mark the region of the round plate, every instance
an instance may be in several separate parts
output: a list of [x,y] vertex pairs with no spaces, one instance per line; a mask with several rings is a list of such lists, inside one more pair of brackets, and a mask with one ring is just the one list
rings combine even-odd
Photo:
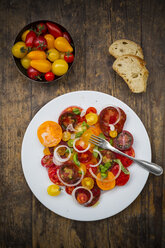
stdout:
[[48,179],[48,174],[45,168],[41,166],[41,159],[43,156],[43,147],[40,143],[37,137],[37,130],[40,124],[48,120],[57,121],[60,114],[66,107],[73,105],[79,106],[85,109],[93,105],[99,112],[108,105],[115,105],[121,107],[125,112],[127,116],[127,120],[124,127],[125,130],[129,130],[132,134],[134,138],[134,142],[133,147],[136,154],[136,158],[151,161],[151,148],[149,138],[145,128],[141,121],[134,111],[124,103],[116,98],[103,93],[92,91],[77,91],[60,96],[54,99],[41,108],[39,112],[34,117],[30,123],[25,133],[22,145],[22,167],[27,182],[31,190],[40,202],[55,213],[64,217],[75,220],[84,221],[91,221],[98,220],[113,216],[126,208],[135,200],[142,190],[147,180],[149,173],[135,163],[129,167],[130,173],[130,179],[126,185],[122,187],[115,187],[112,191],[102,192],[98,206],[86,208],[74,202],[71,196],[65,193],[65,189],[58,197],[52,197],[47,194],[47,187],[53,183]]

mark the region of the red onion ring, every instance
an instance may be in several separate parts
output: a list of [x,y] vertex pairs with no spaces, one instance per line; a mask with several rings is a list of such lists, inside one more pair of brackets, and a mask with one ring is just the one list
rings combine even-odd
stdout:
[[90,194],[90,199],[88,200],[89,201],[83,204],[79,204],[81,205],[85,205],[89,204],[92,200],[93,199],[93,195],[92,191],[85,187],[81,186],[77,187],[72,191],[72,196],[77,203],[78,203],[77,198],[76,200],[75,194],[78,189],[83,189],[87,190]]
[[90,164],[91,167],[97,167],[99,164],[100,166],[100,164],[102,160],[102,155],[97,149],[93,149],[93,151],[98,153],[100,157],[100,159],[98,163],[94,165]]
[[73,184],[69,184],[63,181],[60,176],[59,171],[59,169],[57,169],[57,174],[58,178],[65,186],[69,186],[70,187],[78,185],[82,180],[84,176],[84,171],[81,169],[80,169],[82,173],[81,177],[80,178],[77,182]]
[[[56,148],[54,151],[54,156],[55,160],[61,162],[62,163],[68,161],[71,156],[71,151],[69,147],[65,145],[60,145],[57,147]],[[60,148],[64,148],[63,147],[69,150],[69,154],[67,158],[63,159],[57,154],[57,150]]]
[[78,150],[75,145],[78,139],[79,140],[81,138],[78,138],[74,140],[73,145],[74,150],[78,152],[79,153],[83,153],[87,151],[87,149],[88,151],[90,147],[90,143],[89,143],[87,148],[84,150]]
[[77,130],[73,127],[73,124],[69,124],[66,129],[66,131],[70,131],[73,132]]

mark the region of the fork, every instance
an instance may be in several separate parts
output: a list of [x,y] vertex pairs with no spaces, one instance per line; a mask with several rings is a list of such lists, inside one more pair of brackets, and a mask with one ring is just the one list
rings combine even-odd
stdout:
[[89,142],[104,149],[111,150],[113,152],[117,153],[126,157],[130,159],[135,162],[143,168],[147,170],[151,173],[157,176],[160,176],[163,172],[163,168],[160,166],[154,163],[152,163],[142,160],[137,159],[126,154],[122,152],[114,147],[106,140],[97,136],[93,135],[90,136]]

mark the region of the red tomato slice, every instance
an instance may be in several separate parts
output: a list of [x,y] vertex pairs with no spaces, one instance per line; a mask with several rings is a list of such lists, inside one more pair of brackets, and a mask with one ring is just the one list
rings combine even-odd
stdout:
[[53,159],[53,155],[46,155],[41,159],[41,163],[43,167],[49,168],[53,166],[54,166]]
[[114,140],[114,146],[118,149],[124,151],[122,150],[127,150],[132,146],[133,142],[133,137],[131,133],[125,130],[123,130]]
[[[118,154],[116,154],[116,156],[122,163],[124,167],[128,167],[134,162],[131,160],[130,159]],[[123,151],[124,153],[130,156],[135,157],[135,152],[132,146],[129,150]]]
[[89,169],[91,168],[94,174],[96,174],[98,169],[96,168],[98,167],[91,167],[88,163],[86,166],[86,172],[85,176],[88,177],[92,177],[93,179],[93,177],[90,172]]
[[80,174],[78,172],[78,167],[73,163],[69,161],[64,164],[60,166],[59,173],[60,176],[63,181],[64,182],[68,184],[73,184],[77,182],[80,178]]
[[76,114],[75,114],[72,112],[64,112],[66,113],[62,113],[59,118],[58,122],[61,127],[63,131],[65,131],[68,125],[71,124],[72,124],[74,128],[78,122],[78,120]]
[[75,193],[75,197],[79,204],[83,204],[89,201],[90,197],[90,194],[88,190],[84,188],[80,188],[78,189],[77,189]]
[[63,185],[59,180],[57,175],[57,171],[58,167],[56,166],[52,167],[51,166],[48,170],[48,175],[50,179],[54,184],[63,186]]
[[73,191],[75,188],[74,186],[68,187],[70,186],[66,186],[65,189],[66,193],[71,195]]
[[97,112],[96,108],[92,107],[90,107],[86,110],[86,114],[91,113],[97,113]]
[[[124,186],[128,181],[130,177],[130,174],[125,174],[122,170],[119,176],[119,177],[116,178],[116,185],[119,186]],[[111,168],[111,171],[114,175],[115,177],[118,172],[119,168],[118,164],[116,164]],[[124,168],[128,171],[129,173],[128,169]]]
[[[102,131],[105,136],[109,136],[109,133],[110,129],[109,124],[113,124],[114,123],[118,120],[119,116],[119,113],[115,107],[110,106],[106,108],[105,108],[100,112],[99,119],[100,127]],[[119,134],[122,131],[124,124],[126,120],[126,116],[125,112],[121,109],[119,108],[121,116],[119,121],[116,125],[115,123],[115,128]]]
[[89,150],[83,153],[78,153],[78,160],[82,163],[88,163],[92,158],[92,154]]
[[86,205],[86,207],[90,207],[94,205],[98,202],[99,198],[100,198],[101,192],[100,188],[98,187],[96,183],[95,184],[94,186],[91,190],[93,194],[93,198],[91,202],[90,203]]

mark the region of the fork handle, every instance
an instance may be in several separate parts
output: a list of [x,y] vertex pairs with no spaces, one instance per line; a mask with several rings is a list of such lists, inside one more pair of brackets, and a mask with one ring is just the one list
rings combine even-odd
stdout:
[[154,163],[149,162],[142,160],[136,159],[120,151],[115,148],[114,147],[113,151],[130,159],[137,163],[142,167],[147,170],[151,173],[157,176],[160,176],[163,172],[163,168],[160,166]]

